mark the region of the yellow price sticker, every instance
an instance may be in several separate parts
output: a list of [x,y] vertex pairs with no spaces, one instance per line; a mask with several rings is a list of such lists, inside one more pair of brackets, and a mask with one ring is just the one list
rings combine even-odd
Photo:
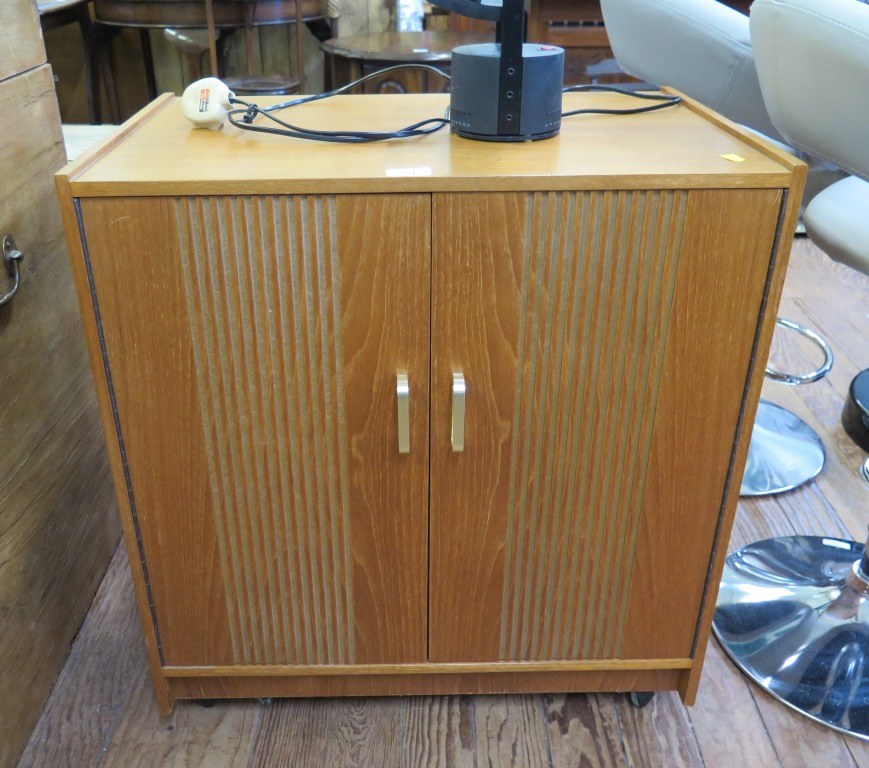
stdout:
[[740,163],[745,161],[745,158],[737,154],[733,153],[722,154],[721,157],[732,162]]

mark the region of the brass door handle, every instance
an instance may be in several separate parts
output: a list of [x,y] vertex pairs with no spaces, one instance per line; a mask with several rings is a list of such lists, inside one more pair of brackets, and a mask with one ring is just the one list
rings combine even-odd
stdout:
[[454,372],[452,375],[453,379],[452,386],[452,414],[451,437],[451,444],[453,452],[461,452],[464,450],[465,416],[466,383],[462,372]]
[[7,304],[15,295],[19,287],[20,279],[19,261],[23,258],[23,255],[15,246],[11,236],[7,235],[3,237],[2,251],[3,249],[3,260],[6,273],[13,279],[12,287],[7,291],[0,295],[0,306]]
[[396,378],[397,419],[398,423],[398,451],[401,455],[410,453],[409,399],[410,395],[409,381],[407,373],[397,373]]

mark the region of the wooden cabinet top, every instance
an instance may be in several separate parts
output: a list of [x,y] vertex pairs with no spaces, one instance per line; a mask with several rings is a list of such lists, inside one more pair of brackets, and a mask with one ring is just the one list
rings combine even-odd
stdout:
[[[181,113],[181,99],[166,94],[127,122],[118,135],[62,170],[76,196],[194,194],[259,194],[341,192],[402,192],[666,188],[788,188],[805,169],[801,162],[690,101],[676,107],[638,115],[581,115],[564,118],[560,136],[536,142],[502,143],[473,141],[450,134],[448,127],[426,137],[367,144],[348,145],[316,142],[242,131],[228,124],[220,131],[193,129]],[[342,96],[280,112],[281,118],[301,127],[328,130],[393,130],[427,118],[443,116],[450,98],[446,94]],[[633,108],[638,101],[622,95],[606,93],[566,94],[564,111],[585,108]],[[261,106],[279,101],[274,97],[258,99]]]

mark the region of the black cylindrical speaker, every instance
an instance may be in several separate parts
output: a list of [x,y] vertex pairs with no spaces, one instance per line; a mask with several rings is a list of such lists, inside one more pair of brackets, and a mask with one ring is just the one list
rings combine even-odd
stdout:
[[[501,61],[501,46],[492,42],[456,47],[452,53],[452,78],[450,112],[450,125],[453,132],[463,137],[491,141],[524,141],[548,138],[556,135],[560,131],[564,69],[564,50],[558,47],[549,45],[524,44],[522,52],[522,78],[521,89],[500,94],[499,81]],[[499,130],[499,97],[506,100],[506,112],[509,120],[518,122],[518,132],[506,134]]]

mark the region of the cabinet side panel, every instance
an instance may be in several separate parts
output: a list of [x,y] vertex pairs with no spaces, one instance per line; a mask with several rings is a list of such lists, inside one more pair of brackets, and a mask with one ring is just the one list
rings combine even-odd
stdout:
[[716,534],[726,543],[730,531],[716,531],[724,509],[728,483],[740,483],[743,466],[733,466],[738,421],[744,402],[766,286],[782,194],[780,190],[699,190],[691,191],[662,384],[662,395],[654,415],[653,449],[636,556],[623,575],[631,582],[630,602],[617,630],[624,633],[622,657],[690,656]]
[[145,557],[144,564],[158,625],[157,634],[166,663],[206,663],[213,658],[232,659],[224,583],[220,565],[208,477],[183,276],[181,272],[175,203],[167,199],[89,199],[80,201],[94,294],[104,349],[106,367],[132,513]]
[[[653,431],[643,415],[658,399],[687,193],[638,191],[534,194],[507,196],[437,196],[435,220],[449,235],[436,238],[433,355],[432,579],[431,660],[442,661],[612,658],[621,655],[617,619],[626,610],[630,586],[621,576],[635,554]],[[449,403],[436,392],[453,369],[464,370],[468,389],[466,448],[463,454],[449,453]],[[459,563],[451,573],[444,563]]]

